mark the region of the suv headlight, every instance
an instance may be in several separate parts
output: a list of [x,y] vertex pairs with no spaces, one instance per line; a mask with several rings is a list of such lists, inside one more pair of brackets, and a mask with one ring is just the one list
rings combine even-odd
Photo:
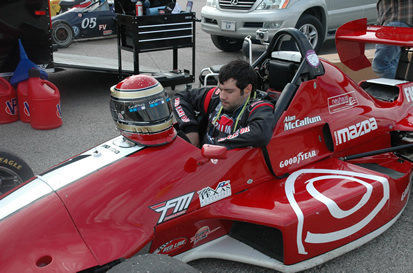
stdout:
[[289,0],[264,0],[258,5],[257,10],[265,10],[278,9],[282,9],[286,8],[289,2]]
[[207,0],[206,2],[206,6],[208,6],[216,8],[217,6],[217,0]]

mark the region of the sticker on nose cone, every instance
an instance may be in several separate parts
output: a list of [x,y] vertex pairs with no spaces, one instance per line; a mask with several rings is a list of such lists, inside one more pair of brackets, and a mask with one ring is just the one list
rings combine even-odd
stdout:
[[[297,246],[299,254],[308,254],[305,247],[314,244],[331,243],[351,236],[359,231],[366,226],[378,215],[389,199],[389,181],[384,177],[351,171],[320,169],[304,169],[293,173],[288,178],[285,185],[285,190],[288,200],[294,211],[297,217],[298,222],[297,229]],[[311,214],[314,207],[322,207],[326,206],[327,210],[309,218],[303,216]],[[329,221],[329,226],[321,226],[317,223]],[[359,196],[354,200],[353,196]]]

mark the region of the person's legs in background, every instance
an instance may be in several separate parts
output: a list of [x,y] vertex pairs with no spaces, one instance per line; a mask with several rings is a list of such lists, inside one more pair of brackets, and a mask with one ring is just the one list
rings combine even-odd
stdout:
[[[390,78],[394,79],[397,69],[399,59],[401,50],[400,47],[380,44],[377,44],[375,53],[372,65],[373,70],[379,77],[386,78]],[[411,27],[403,22],[392,22],[384,26],[403,27]]]

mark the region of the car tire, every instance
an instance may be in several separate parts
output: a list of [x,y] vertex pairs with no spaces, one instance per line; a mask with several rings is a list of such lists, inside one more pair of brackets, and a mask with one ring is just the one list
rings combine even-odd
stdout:
[[145,254],[143,255],[135,256],[122,262],[114,267],[107,271],[107,273],[123,273],[146,272],[158,272],[181,273],[183,272],[188,273],[200,273],[195,268],[179,260],[172,257],[166,255],[156,254]]
[[70,46],[72,44],[74,36],[73,30],[71,26],[67,23],[58,21],[59,22],[53,22],[52,25],[52,35],[51,33],[52,41],[53,43],[58,45],[59,48],[66,48]]
[[211,35],[211,39],[214,45],[219,49],[225,52],[236,52],[241,50],[242,48],[243,43],[243,39],[234,38],[221,36]]
[[324,29],[321,23],[315,16],[307,14],[305,14],[301,16],[296,25],[296,28],[300,30],[305,35],[316,52],[318,52],[320,49],[324,41]]
[[34,174],[32,170],[29,166],[23,159],[16,155],[10,152],[0,151],[0,195],[1,195],[11,190],[34,176]]

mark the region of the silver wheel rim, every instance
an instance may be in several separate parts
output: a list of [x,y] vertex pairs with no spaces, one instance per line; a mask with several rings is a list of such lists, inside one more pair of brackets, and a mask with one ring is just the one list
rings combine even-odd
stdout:
[[307,39],[310,43],[313,48],[315,48],[318,42],[318,33],[317,29],[312,25],[310,24],[306,24],[302,26],[298,29],[306,36]]

